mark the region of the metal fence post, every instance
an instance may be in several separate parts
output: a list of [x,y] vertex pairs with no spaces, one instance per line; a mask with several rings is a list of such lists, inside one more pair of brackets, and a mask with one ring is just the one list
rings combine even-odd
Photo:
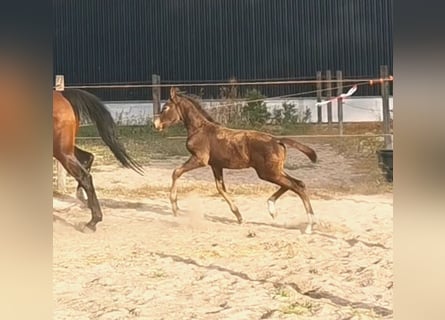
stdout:
[[[321,81],[322,79],[322,75],[321,71],[317,71],[316,73],[316,77],[317,83],[316,82],[317,97],[317,101],[318,103],[321,102],[322,92],[322,85]],[[317,123],[322,123],[322,107],[321,105],[317,105]]]
[[383,131],[385,135],[384,137],[385,147],[387,149],[392,149],[392,140],[390,134],[390,122],[389,99],[389,85],[387,80],[389,75],[388,72],[388,65],[380,65],[380,76],[382,80],[381,87],[382,102],[383,122]]
[[[331,76],[331,72],[332,71],[328,70],[326,72],[326,80],[328,80],[327,84],[326,85],[326,99],[329,100],[332,98],[332,86],[331,82],[330,82],[332,78]],[[333,124],[332,123],[332,102],[328,102],[327,105],[327,120],[329,125]]]
[[160,101],[161,95],[160,80],[160,76],[155,74],[152,74],[152,85],[153,83],[152,91],[153,111],[153,115],[159,114],[160,112]]
[[[343,103],[342,98],[338,98],[337,101],[338,114],[339,132],[340,135],[343,135]],[[342,73],[341,69],[336,71],[337,85],[337,96],[341,95],[343,90],[342,83]]]

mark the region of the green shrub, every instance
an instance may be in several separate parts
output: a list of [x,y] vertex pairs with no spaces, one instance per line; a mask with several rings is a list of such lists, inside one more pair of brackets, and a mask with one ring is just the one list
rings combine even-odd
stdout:
[[301,123],[308,123],[311,118],[311,112],[309,108],[307,108],[303,111],[297,110],[295,104],[284,102],[282,105],[282,109],[275,109],[273,113],[273,118],[275,123],[279,125],[287,126],[296,124]]
[[260,91],[255,89],[252,89],[247,91],[245,98],[248,104],[242,108],[241,117],[245,123],[254,127],[260,126],[265,124],[271,118],[271,114],[268,112],[267,107],[264,101],[265,97]]

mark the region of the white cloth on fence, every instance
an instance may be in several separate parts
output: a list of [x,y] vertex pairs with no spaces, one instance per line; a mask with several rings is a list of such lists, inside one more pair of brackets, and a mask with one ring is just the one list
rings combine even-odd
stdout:
[[345,98],[350,96],[355,93],[355,92],[357,89],[357,85],[355,85],[346,93],[344,93],[340,95],[329,100],[321,101],[323,102],[318,102],[314,105],[319,106],[324,105],[330,103],[328,102],[332,102],[341,98]]

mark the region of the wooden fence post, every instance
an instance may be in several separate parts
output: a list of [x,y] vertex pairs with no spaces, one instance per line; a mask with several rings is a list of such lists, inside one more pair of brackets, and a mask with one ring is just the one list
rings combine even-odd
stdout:
[[[383,80],[381,84],[382,105],[383,119],[383,133],[385,134],[384,139],[386,149],[392,149],[392,140],[390,134],[390,122],[389,99],[389,86],[388,81]],[[380,79],[388,79],[389,74],[387,65],[380,65]]]
[[[331,76],[331,72],[332,71],[328,70],[326,72],[326,80],[328,80],[327,84],[326,85],[326,99],[329,100],[332,98],[332,86],[331,82],[330,82],[332,78]],[[332,123],[332,102],[328,102],[327,105],[327,120],[329,125],[333,124]]]
[[161,89],[159,85],[160,85],[160,76],[155,74],[152,74],[152,85],[153,83],[152,91],[153,111],[153,115],[159,114],[160,112],[160,105]]
[[[317,101],[318,103],[321,102],[322,92],[322,85],[321,81],[322,79],[322,75],[321,71],[317,71],[316,73],[316,77],[317,83],[316,82],[317,97]],[[321,105],[317,105],[317,123],[322,123],[322,107]]]
[[64,91],[64,75],[56,75],[55,80],[55,90],[58,91]]
[[[56,188],[58,192],[65,193],[66,191],[66,177],[67,173],[65,169],[58,160],[57,162],[56,160],[56,171],[57,177],[56,184]],[[55,80],[55,90],[58,91],[64,91],[65,86],[64,83],[64,76],[62,75],[56,75]]]
[[[339,132],[340,135],[343,135],[343,103],[342,98],[338,98],[337,101],[338,114]],[[343,90],[342,85],[342,73],[341,69],[336,71],[337,85],[337,96],[341,95]]]

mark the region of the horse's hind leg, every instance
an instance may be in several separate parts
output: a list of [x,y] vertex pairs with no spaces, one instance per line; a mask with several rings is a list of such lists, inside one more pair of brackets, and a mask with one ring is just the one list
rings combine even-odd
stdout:
[[226,190],[223,179],[223,172],[222,168],[212,166],[212,170],[214,175],[216,186],[216,187],[218,191],[226,201],[229,205],[231,210],[236,217],[239,223],[241,224],[243,220],[241,215],[238,209],[231,199],[227,196]]
[[[77,159],[85,169],[89,172],[90,172],[94,159],[94,155],[93,154],[81,149],[76,146],[74,148],[74,152]],[[78,183],[76,194],[77,198],[83,202],[83,203],[87,204],[87,200],[85,190],[82,188],[80,183]]]
[[96,228],[96,224],[102,220],[102,213],[95,191],[91,174],[83,167],[74,155],[64,155],[57,158],[62,164],[70,175],[72,175],[78,182],[81,187],[86,191],[87,195],[88,206],[91,210],[92,218],[86,225],[86,227],[95,232]]

